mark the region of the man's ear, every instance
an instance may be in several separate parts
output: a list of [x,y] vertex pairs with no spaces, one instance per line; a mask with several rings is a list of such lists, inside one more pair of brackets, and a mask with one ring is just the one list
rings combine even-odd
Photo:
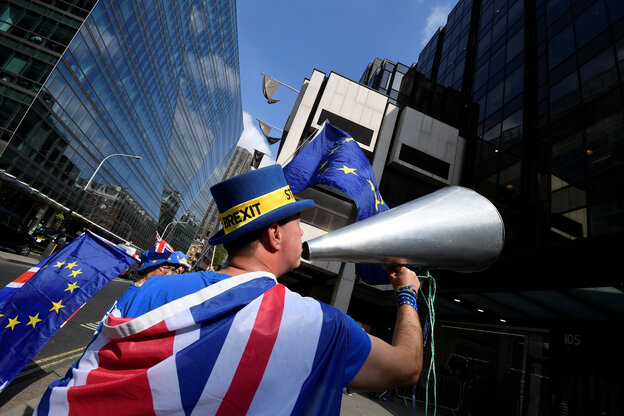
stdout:
[[266,250],[273,252],[278,251],[281,246],[283,235],[281,228],[278,223],[273,223],[265,229],[262,235],[262,242]]

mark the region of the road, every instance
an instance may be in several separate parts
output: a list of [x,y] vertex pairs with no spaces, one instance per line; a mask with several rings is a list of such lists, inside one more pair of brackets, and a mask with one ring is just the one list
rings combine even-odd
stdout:
[[[69,367],[82,353],[85,347],[91,339],[95,329],[105,313],[112,304],[130,284],[129,280],[114,279],[97,294],[62,328],[58,331],[4,391],[0,395],[0,414],[41,396],[50,382],[64,375]],[[29,268],[31,266],[7,261],[0,259],[0,288],[4,286]],[[33,254],[31,258],[38,260],[38,256]]]

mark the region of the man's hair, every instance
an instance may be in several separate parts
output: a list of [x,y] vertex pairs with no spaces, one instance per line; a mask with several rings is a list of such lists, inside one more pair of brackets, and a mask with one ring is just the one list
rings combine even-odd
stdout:
[[224,244],[223,245],[228,254],[228,257],[231,257],[239,255],[244,256],[250,256],[257,246],[262,235],[262,234],[266,228],[262,228],[264,229],[257,230],[241,237]]
[[[268,227],[268,226],[258,230],[254,231],[241,237],[224,244],[223,245],[228,254],[228,257],[238,256],[236,255],[245,256],[250,256],[257,246],[262,236],[262,234]],[[287,217],[277,222],[280,226],[282,226],[293,219],[299,217],[299,213]]]

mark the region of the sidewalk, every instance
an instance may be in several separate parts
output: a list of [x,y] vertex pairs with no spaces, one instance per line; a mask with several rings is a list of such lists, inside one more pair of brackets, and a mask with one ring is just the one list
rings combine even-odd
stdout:
[[[413,409],[410,402],[407,406],[396,399],[382,400],[378,401],[372,398],[367,397],[365,393],[354,392],[350,394],[343,392],[342,406],[340,413],[341,416],[405,416],[424,415],[424,408],[419,405],[416,414]],[[3,413],[0,413],[0,416],[28,416],[32,415],[35,406],[38,404],[39,398],[37,398],[15,407]],[[445,414],[439,412],[437,414]]]
[[[23,256],[13,253],[2,251],[0,251],[0,260],[8,262],[16,263],[25,265],[32,266],[36,265],[40,260],[31,257]],[[37,253],[33,253],[34,256]]]

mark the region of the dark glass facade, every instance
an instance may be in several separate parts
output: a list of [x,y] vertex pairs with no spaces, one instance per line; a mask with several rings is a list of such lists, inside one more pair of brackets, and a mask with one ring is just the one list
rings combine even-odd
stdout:
[[391,103],[396,104],[404,75],[408,72],[410,68],[400,63],[395,63],[387,59],[382,60],[377,57],[373,62],[369,63],[359,82],[383,94],[388,96]]
[[[449,16],[446,27],[422,50],[417,67],[431,80],[469,94],[477,107],[473,135],[467,134],[464,185],[472,187],[495,203],[505,222],[505,249],[499,261],[488,270],[466,277],[439,271],[435,275],[455,296],[457,303],[440,301],[437,309],[447,320],[460,315],[465,336],[476,322],[483,322],[487,311],[505,311],[510,319],[495,329],[500,330],[499,345],[489,353],[471,350],[470,344],[488,348],[483,340],[462,344],[446,330],[439,336],[456,345],[454,353],[495,363],[518,340],[523,347],[525,364],[498,365],[498,373],[491,373],[497,366],[471,361],[484,384],[471,392],[490,401],[487,407],[470,409],[471,414],[621,414],[624,405],[620,396],[613,393],[622,389],[621,379],[614,368],[623,368],[621,355],[608,339],[622,324],[622,280],[615,272],[624,235],[624,2],[615,0],[477,0],[459,2]],[[513,385],[516,407],[506,410],[491,397],[504,397]],[[527,338],[512,340],[513,330],[508,323],[529,327]],[[528,320],[529,302],[536,296],[544,296]],[[602,301],[584,302],[588,293],[600,294]],[[580,317],[571,320],[564,310],[584,311]],[[479,304],[486,312],[470,316],[470,309]],[[508,370],[524,368],[522,375]],[[456,379],[453,368],[444,367]],[[462,403],[467,410],[471,403]]]
[[440,27],[420,53],[416,67],[417,70],[426,77],[434,81],[437,79],[437,71],[439,67],[439,62],[444,38],[445,28]]
[[442,85],[451,87],[462,92],[462,85],[464,81],[464,73],[467,67],[470,63],[468,51],[471,23],[474,19],[473,14],[473,7],[474,5],[472,0],[460,0],[452,10],[448,17],[444,32],[444,41],[442,45],[439,65],[437,69],[437,79],[434,80]]
[[[27,2],[18,0],[4,2],[0,7],[0,166],[4,179],[0,192],[0,205],[22,216],[30,229],[41,223],[53,225],[56,214],[74,212],[75,226],[101,227],[144,248],[151,246],[157,230],[178,249],[185,250],[194,238],[211,199],[209,187],[220,179],[242,131],[242,117],[235,1],[175,1],[153,0],[137,3],[128,0]],[[139,155],[141,160],[121,156],[111,157],[96,171],[101,161],[111,154]],[[82,189],[94,174],[93,180],[87,190]]]
[[622,66],[624,45],[623,7],[620,2],[611,0],[579,1],[464,0],[457,3],[443,29],[437,32],[420,54],[417,69],[432,80],[468,94],[478,106],[476,129],[477,140],[472,140],[468,153],[472,162],[466,183],[493,200],[504,214],[507,232],[506,251],[515,252],[596,237],[620,235],[623,223],[622,160],[624,113]]

